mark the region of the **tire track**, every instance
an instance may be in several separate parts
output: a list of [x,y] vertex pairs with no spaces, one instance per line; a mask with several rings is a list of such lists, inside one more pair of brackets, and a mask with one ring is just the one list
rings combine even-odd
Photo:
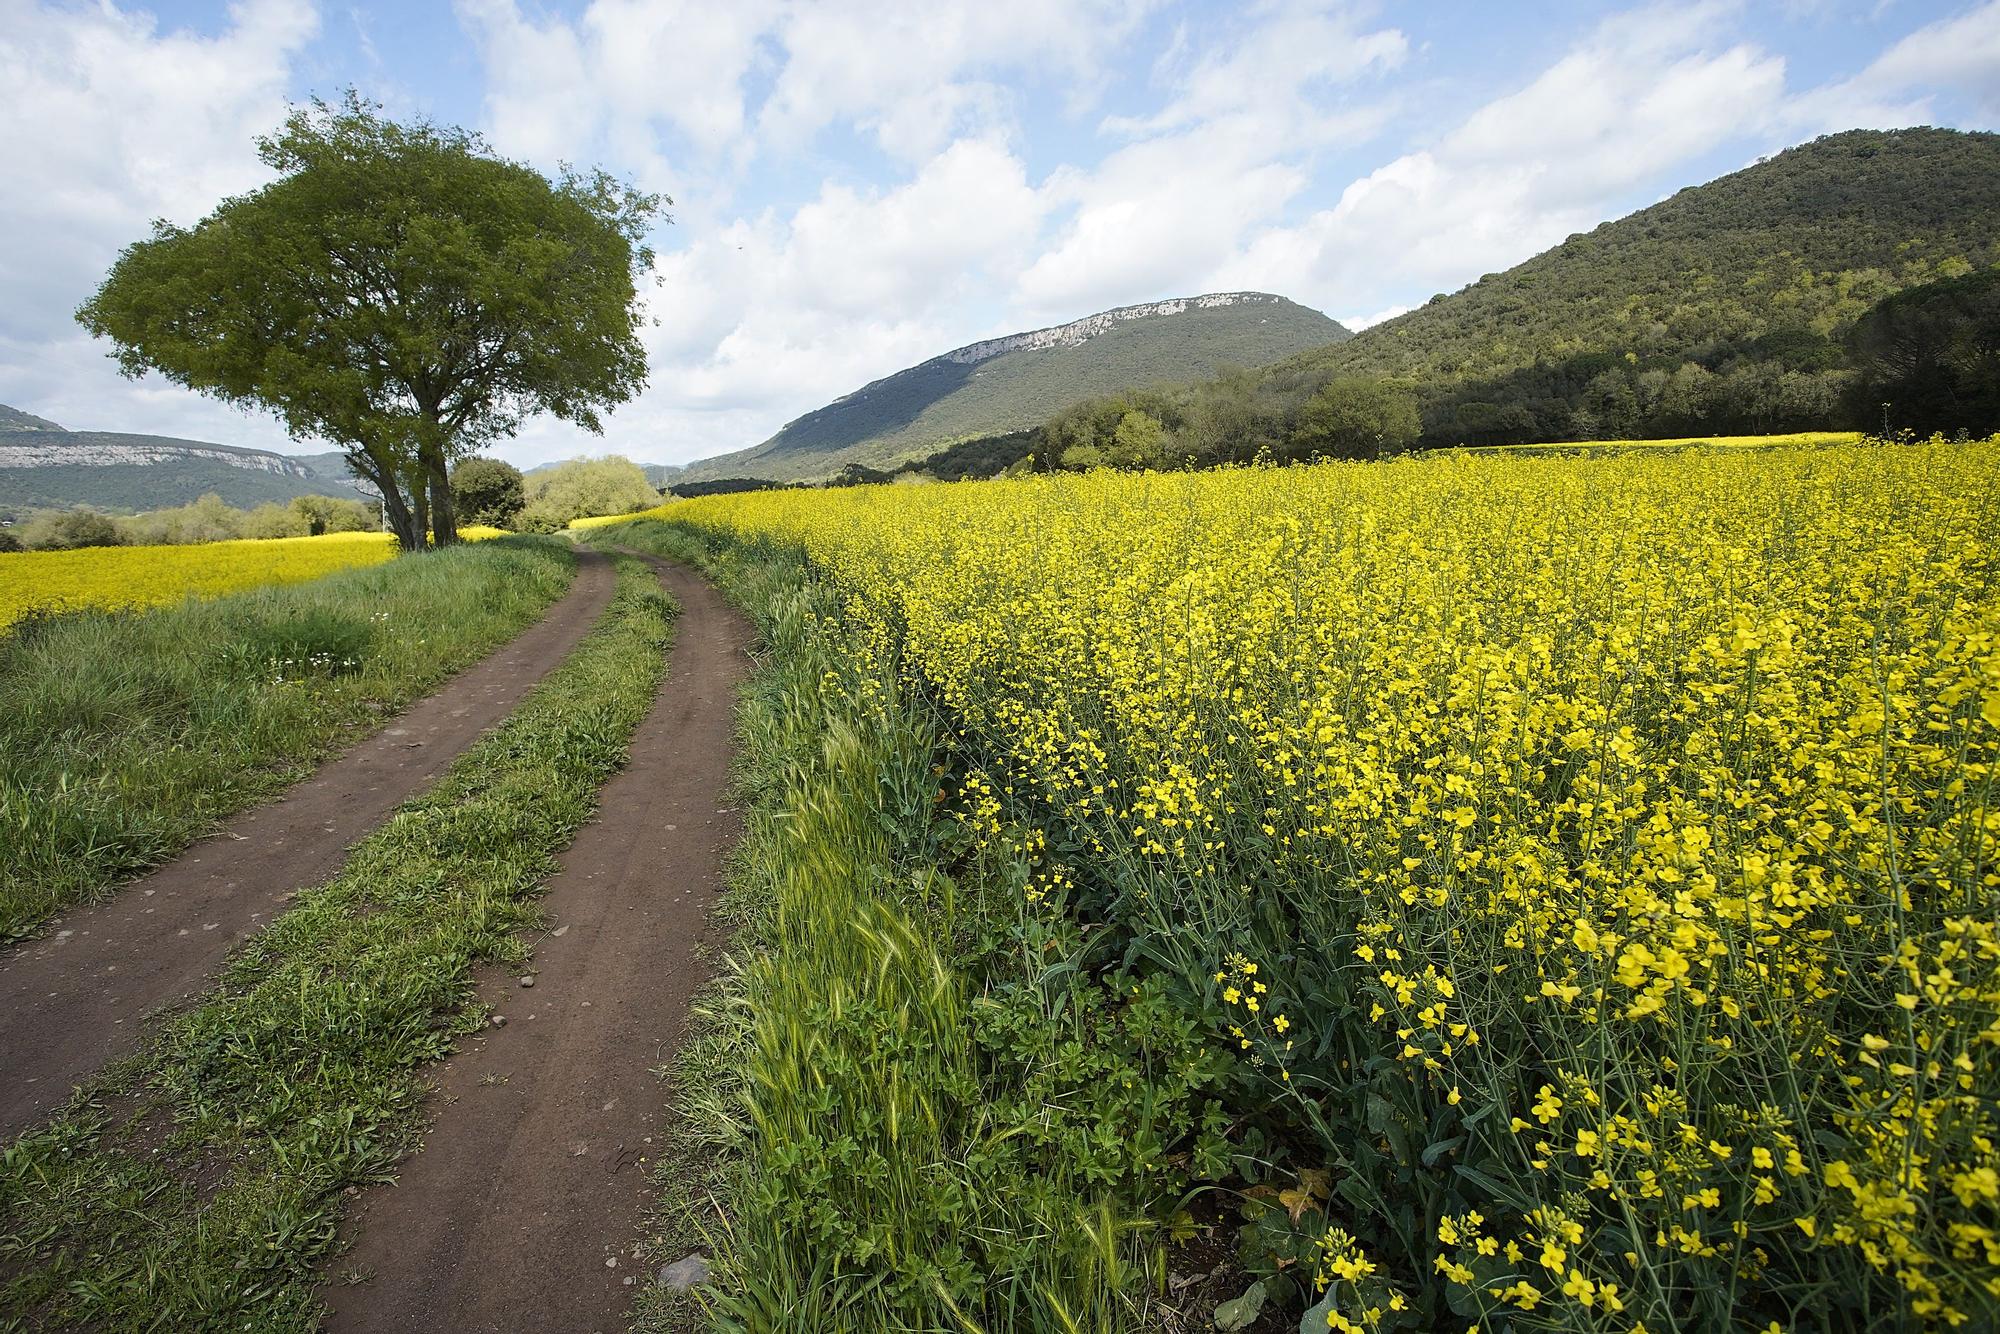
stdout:
[[403,801],[429,784],[482,733],[506,718],[539,680],[568,657],[609,603],[616,579],[607,558],[582,551],[573,584],[541,620],[273,800],[244,813],[176,858],[117,890],[113,899],[64,913],[51,933],[0,954],[0,1139],[9,1139],[64,1105],[76,1084],[135,1047],[145,1016],[201,990],[232,948],[280,912],[299,891],[330,878],[351,848]]
[[566,851],[544,899],[552,927],[534,942],[529,991],[512,975],[487,977],[480,996],[506,1016],[506,1026],[486,1029],[441,1065],[436,1078],[436,1119],[424,1148],[405,1163],[397,1184],[369,1192],[348,1228],[353,1247],[335,1265],[367,1276],[361,1283],[325,1289],[335,1331],[621,1331],[641,1273],[631,1257],[651,1195],[644,1164],[657,1140],[664,1092],[653,1072],[678,1047],[689,1003],[706,974],[694,957],[737,825],[726,804],[737,687],[749,672],[750,627],[705,581],[679,566],[648,558],[681,607],[662,691],[632,740],[629,764],[602,789],[598,816]]

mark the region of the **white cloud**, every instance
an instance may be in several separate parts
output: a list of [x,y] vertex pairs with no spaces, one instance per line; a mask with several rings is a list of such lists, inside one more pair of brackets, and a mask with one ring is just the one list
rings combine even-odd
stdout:
[[[498,145],[542,162],[575,153],[601,135],[630,162],[656,153],[652,129],[668,126],[682,135],[697,158],[741,158],[762,147],[796,152],[829,127],[855,127],[905,163],[919,163],[956,138],[989,134],[1012,122],[1014,89],[1026,76],[1063,80],[1085,89],[1150,0],[1023,0],[1007,5],[961,0],[912,5],[899,0],[734,0],[721,6],[685,0],[593,0],[578,20],[525,18],[516,0],[456,0],[459,15],[478,42],[488,71],[487,111]],[[753,76],[768,76],[768,89],[753,110],[744,89]]]
[[1991,0],[1955,16],[1933,22],[1901,38],[1854,77],[1803,94],[1787,111],[1787,123],[1802,130],[1831,131],[1860,127],[1891,128],[1935,121],[1940,94],[1961,98],[1989,118],[2000,116],[2000,0]]
[[1352,309],[1360,302],[1394,303],[1417,286],[1457,286],[1484,271],[1502,269],[1612,214],[1618,201],[1702,153],[1768,124],[1782,102],[1783,59],[1717,38],[1726,27],[1714,6],[1646,8],[1608,21],[1523,87],[1486,103],[1433,145],[1408,152],[1347,185],[1337,203],[1294,225],[1269,227],[1248,235],[1238,252],[1215,272],[1227,285],[1277,287],[1306,302]]
[[[681,461],[756,443],[787,418],[959,343],[997,331],[967,321],[1024,262],[1043,206],[1020,161],[996,138],[954,141],[896,187],[871,191],[833,183],[788,216],[772,211],[734,222],[660,257],[648,302],[658,321],[646,334],[653,374],[650,392],[614,415],[602,444],[650,461]],[[574,453],[586,443],[565,427],[531,430],[513,452],[534,460]]]
[[309,0],[247,0],[232,7],[229,25],[216,37],[162,29],[150,15],[105,3],[88,8],[48,9],[19,0],[0,0],[0,180],[0,290],[0,401],[30,408],[71,426],[187,433],[268,445],[284,441],[280,430],[156,381],[130,386],[70,319],[124,245],[140,239],[155,216],[191,223],[227,195],[252,187],[267,174],[255,155],[254,138],[282,121],[292,62],[317,31],[318,13]]
[[491,135],[502,150],[544,163],[575,158],[602,142],[618,160],[632,164],[653,185],[668,169],[657,148],[660,130],[680,133],[697,154],[719,156],[740,143],[745,131],[744,81],[758,65],[760,38],[783,12],[774,0],[736,0],[719,6],[687,0],[595,0],[577,21],[526,18],[514,0],[457,0],[458,15],[478,43],[486,74],[485,101]]
[[1339,99],[1354,80],[1400,68],[1409,53],[1409,39],[1397,29],[1365,30],[1347,6],[1305,1],[1268,7],[1252,24],[1231,23],[1238,41],[1219,45],[1190,40],[1185,31],[1162,62],[1162,73],[1175,90],[1173,100],[1152,116],[1112,118],[1106,128],[1125,133],[1153,133],[1248,114],[1293,147],[1346,136],[1357,127],[1345,116],[1330,114],[1329,99]]
[[1090,168],[1067,168],[1054,173],[1043,190],[1053,212],[1068,211],[1057,241],[1020,276],[1012,306],[1023,323],[1069,319],[1106,306],[1230,286],[1288,287],[1267,272],[1254,284],[1228,280],[1244,236],[1274,223],[1312,179],[1312,153],[1327,144],[1365,141],[1383,124],[1388,103],[1352,97],[1357,82],[1400,66],[1410,47],[1403,34],[1393,29],[1365,30],[1347,7],[1304,1],[1263,6],[1249,22],[1233,21],[1216,34],[1180,33],[1157,73],[1170,95],[1157,114],[1109,118],[1106,132],[1135,138]]
[[1371,314],[1343,316],[1336,317],[1337,321],[1351,332],[1357,332],[1407,313],[1411,307],[1399,304],[1387,307]]
[[1009,123],[1011,94],[1003,76],[1027,74],[1086,89],[1145,7],[1139,0],[1021,0],[1005,5],[982,0],[950,0],[913,6],[901,0],[844,0],[840,3],[809,4],[792,11],[775,35],[786,56],[760,120],[760,131],[779,144],[798,144],[824,128],[845,122],[872,134],[886,151],[910,161],[923,157],[956,135],[989,133]]

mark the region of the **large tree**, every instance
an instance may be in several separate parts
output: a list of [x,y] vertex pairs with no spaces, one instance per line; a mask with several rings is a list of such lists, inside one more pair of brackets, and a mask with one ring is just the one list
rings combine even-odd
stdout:
[[338,107],[314,101],[258,146],[276,181],[227,201],[191,229],[158,222],[151,237],[128,248],[77,318],[93,332],[114,339],[120,368],[135,377],[150,368],[205,394],[275,411],[295,434],[336,443],[357,473],[380,490],[389,522],[405,549],[457,540],[448,466],[543,411],[599,432],[599,413],[632,397],[646,382],[635,281],[652,259],[642,239],[664,202],[601,173],[564,172],[557,180],[496,156],[474,133],[424,122],[397,124],[351,93]]

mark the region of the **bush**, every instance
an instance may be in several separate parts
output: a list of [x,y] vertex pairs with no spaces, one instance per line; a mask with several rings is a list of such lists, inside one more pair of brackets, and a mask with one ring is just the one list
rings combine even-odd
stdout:
[[290,509],[305,523],[307,535],[320,535],[328,533],[374,531],[382,525],[379,505],[369,502],[313,495],[293,498]]
[[269,539],[306,536],[311,535],[310,521],[292,507],[268,502],[245,513],[238,527],[241,536],[246,538]]
[[462,461],[452,469],[449,481],[460,522],[505,527],[513,526],[525,504],[524,477],[520,470],[501,460],[476,456]]
[[637,464],[616,455],[599,458],[578,458],[528,474],[524,481],[525,504],[519,523],[528,532],[548,532],[566,527],[572,519],[634,513],[659,505],[661,498]]
[[80,509],[66,512],[46,512],[36,515],[25,527],[20,544],[34,549],[59,550],[125,545],[128,539],[115,520],[94,510]]
[[1303,404],[1291,438],[1291,453],[1298,457],[1377,458],[1408,448],[1419,436],[1422,427],[1414,393],[1390,381],[1360,377],[1345,377],[1332,380]]

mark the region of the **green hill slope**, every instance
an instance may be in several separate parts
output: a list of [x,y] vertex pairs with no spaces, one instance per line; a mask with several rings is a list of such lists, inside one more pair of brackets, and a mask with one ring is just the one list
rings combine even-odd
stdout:
[[741,475],[788,480],[826,477],[851,461],[881,468],[923,456],[953,442],[1033,426],[1075,399],[1157,382],[1211,375],[1228,366],[1256,366],[1351,336],[1338,322],[1280,297],[1258,293],[1228,293],[1120,308],[1065,325],[969,345],[874,382],[796,420],[758,447],[693,463],[677,481],[693,482]]
[[1273,382],[1304,383],[1344,374],[1390,375],[1416,385],[1428,443],[1487,443],[1644,434],[1809,429],[1870,423],[1846,421],[1844,333],[1874,302],[1908,287],[2000,263],[2000,135],[1918,129],[1829,135],[1605,225],[1337,345],[1313,350],[1270,368]]

